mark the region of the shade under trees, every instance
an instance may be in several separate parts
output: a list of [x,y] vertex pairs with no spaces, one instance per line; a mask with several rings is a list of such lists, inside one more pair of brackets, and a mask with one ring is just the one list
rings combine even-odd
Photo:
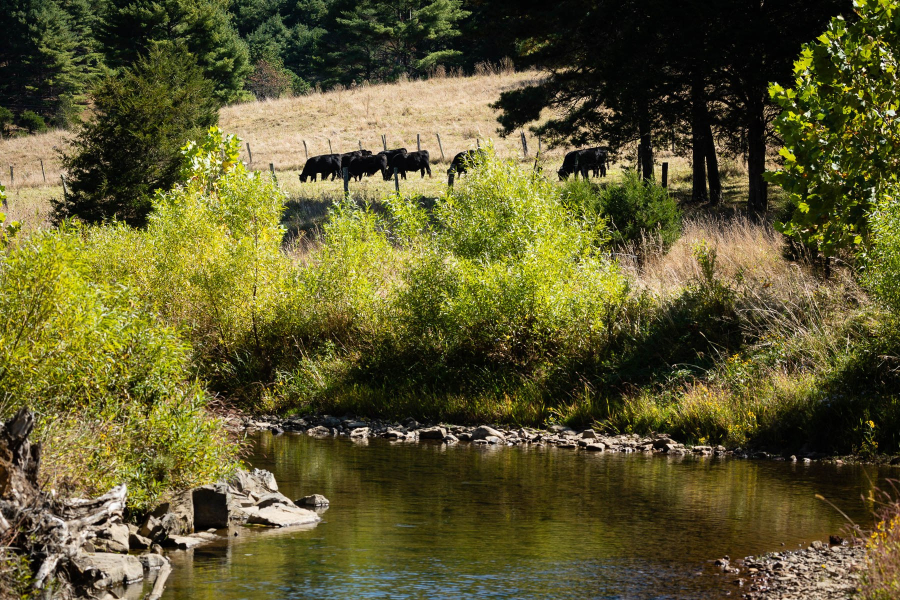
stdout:
[[551,143],[605,143],[617,148],[638,141],[639,166],[645,177],[652,177],[654,139],[669,139],[674,130],[688,130],[693,168],[693,200],[717,202],[721,197],[714,132],[729,142],[728,147],[745,153],[749,163],[750,209],[759,212],[767,209],[767,192],[764,177],[772,108],[765,89],[769,81],[788,76],[802,44],[818,36],[833,15],[850,10],[849,0],[785,0],[775,3],[758,0],[723,0],[714,3],[701,0],[561,0],[550,5],[533,0],[496,0],[497,7],[507,6],[509,26],[515,31],[521,50],[520,61],[550,70],[547,79],[531,87],[503,94],[497,106],[503,110],[499,120],[506,133],[538,120],[542,108],[555,107],[564,115],[537,128]]

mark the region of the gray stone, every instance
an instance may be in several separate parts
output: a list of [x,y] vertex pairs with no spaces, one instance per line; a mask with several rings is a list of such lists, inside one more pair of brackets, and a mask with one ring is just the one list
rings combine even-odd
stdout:
[[136,532],[129,534],[129,549],[134,550],[143,550],[151,548],[152,541],[151,539],[143,536]]
[[428,439],[433,440],[443,440],[447,435],[447,430],[441,427],[433,427],[419,430],[418,435],[419,439],[424,440]]
[[328,428],[335,428],[340,427],[342,423],[340,419],[336,417],[326,415],[323,419],[322,422],[323,425]]
[[668,445],[672,445],[676,443],[668,437],[661,437],[655,440],[654,440],[652,444],[654,449],[666,450]]
[[120,522],[115,522],[108,524],[98,531],[94,544],[95,548],[101,552],[120,553],[127,553],[129,550],[129,528],[124,524]]
[[[229,485],[237,491],[247,495],[254,495],[260,497],[266,494],[278,491],[277,483],[274,476],[271,472],[260,469],[254,469],[250,472],[241,470],[237,472],[233,478],[229,481]],[[196,529],[202,529],[200,526]]]
[[161,569],[168,561],[162,555],[149,553],[148,554],[144,554],[138,557],[143,569],[147,571],[153,571]]
[[351,431],[355,429],[364,428],[369,426],[367,422],[360,421],[350,420],[352,421],[347,421],[344,425]]
[[491,435],[484,438],[483,439],[490,444],[495,444],[493,445],[505,443],[503,442],[506,440],[502,437],[495,436]]
[[449,444],[453,444],[458,442],[459,441],[457,437],[451,434],[449,434],[442,440],[446,443]]
[[293,505],[293,503],[289,498],[278,492],[274,492],[265,495],[259,499],[256,505],[259,509],[278,504],[289,505]]
[[89,554],[81,554],[72,559],[72,563],[80,573],[94,580],[93,588],[98,589],[105,589],[116,586],[120,586],[138,582],[143,579],[143,566],[138,558],[127,554],[99,553],[91,553]]
[[331,431],[327,428],[321,425],[309,429],[307,432],[308,435],[318,437],[323,437],[331,435]]
[[206,543],[206,540],[193,536],[169,536],[163,543],[164,547],[182,550],[187,550]]
[[299,499],[295,501],[295,504],[299,506],[327,506],[330,504],[328,499],[321,495],[317,494],[313,494]]
[[490,437],[494,437],[500,440],[505,440],[505,435],[493,428],[486,426],[480,426],[471,432],[471,440],[479,440],[486,439]]
[[246,516],[236,496],[232,494],[227,485],[221,484],[201,486],[193,490],[194,522],[195,529],[204,530],[210,528],[220,529],[242,524],[246,521]]
[[607,447],[602,443],[597,442],[589,444],[585,447],[585,450],[595,452],[600,452],[604,451]]
[[596,433],[591,429],[589,429],[584,431],[579,435],[583,439],[595,439],[598,437]]
[[351,438],[364,437],[368,436],[369,432],[369,427],[362,427],[356,428],[351,430],[350,435]]
[[262,509],[254,508],[249,510],[248,524],[253,524],[274,527],[288,527],[315,523],[322,520],[315,512],[295,506],[274,505]]

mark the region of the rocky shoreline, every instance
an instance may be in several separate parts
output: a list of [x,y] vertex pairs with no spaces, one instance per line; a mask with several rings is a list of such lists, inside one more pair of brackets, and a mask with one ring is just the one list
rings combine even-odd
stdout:
[[836,545],[815,541],[808,548],[796,551],[771,553],[758,557],[748,557],[741,561],[741,568],[731,569],[725,560],[723,569],[737,572],[736,584],[747,590],[742,597],[749,600],[843,600],[854,597],[858,589],[861,577],[866,567],[866,553],[864,547],[848,544],[840,539]]
[[138,525],[126,521],[124,515],[128,491],[123,484],[96,499],[61,498],[40,488],[38,477],[40,462],[40,445],[31,443],[28,438],[34,427],[34,416],[22,408],[11,420],[0,424],[0,561],[26,560],[31,567],[30,585],[34,594],[56,598],[94,598],[109,599],[136,595],[129,587],[149,582],[152,587],[145,599],[159,600],[171,568],[164,551],[184,550],[238,536],[242,526],[279,527],[313,526],[321,520],[319,514],[328,504],[324,497],[315,494],[295,501],[280,493],[273,474],[263,470],[239,471],[229,480],[182,491],[146,515]]

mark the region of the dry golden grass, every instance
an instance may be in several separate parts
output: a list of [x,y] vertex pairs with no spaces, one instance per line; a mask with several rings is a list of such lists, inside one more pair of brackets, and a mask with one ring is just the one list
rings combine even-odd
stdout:
[[[0,141],[0,183],[7,187],[7,194],[19,188],[45,186],[44,175],[48,185],[60,185],[61,166],[57,150],[66,147],[71,133],[63,130],[52,130],[46,133],[21,137],[5,138]],[[10,178],[10,166],[13,166],[13,179]],[[41,168],[41,160],[44,165],[44,174]]]
[[[510,72],[469,77],[450,77],[386,84],[358,86],[354,88],[226,107],[221,112],[221,125],[224,130],[234,133],[250,144],[255,168],[263,169],[273,162],[277,171],[301,168],[305,161],[303,141],[307,142],[309,156],[358,150],[359,145],[376,152],[382,149],[381,135],[386,135],[388,148],[405,147],[409,150],[416,150],[417,135],[421,136],[422,148],[429,151],[434,162],[439,162],[441,154],[436,135],[440,135],[446,162],[458,152],[476,147],[477,140],[493,139],[498,154],[503,157],[522,156],[521,140],[517,135],[502,140],[497,133],[497,112],[487,105],[497,100],[502,91],[518,88],[539,77],[535,72],[517,73]],[[531,157],[537,151],[537,139],[528,140]]]

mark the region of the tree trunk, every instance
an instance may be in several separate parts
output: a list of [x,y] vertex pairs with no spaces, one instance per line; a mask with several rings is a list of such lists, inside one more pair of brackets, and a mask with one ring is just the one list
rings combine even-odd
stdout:
[[748,211],[754,215],[764,215],[768,209],[767,184],[764,178],[766,157],[766,138],[764,108],[764,104],[760,98],[755,98],[748,108],[748,121],[747,125],[748,137],[748,166],[749,186]]
[[699,203],[708,201],[706,181],[706,158],[708,151],[708,147],[706,138],[709,131],[708,116],[703,78],[695,76],[692,88],[692,154],[693,168],[692,191],[692,201]]
[[654,158],[652,144],[652,134],[648,118],[641,118],[639,122],[640,145],[639,158],[641,173],[644,180],[652,180],[654,175]]
[[710,204],[716,205],[720,203],[722,199],[722,189],[714,138],[712,132],[707,114],[707,118],[706,147],[707,145],[706,160],[707,174],[709,185],[709,200]]

